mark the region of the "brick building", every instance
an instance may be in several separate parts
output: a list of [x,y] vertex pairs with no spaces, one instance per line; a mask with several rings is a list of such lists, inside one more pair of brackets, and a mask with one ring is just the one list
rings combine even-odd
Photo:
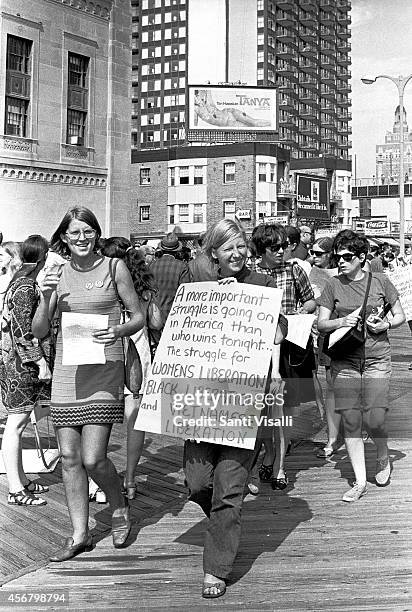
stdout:
[[238,218],[249,233],[258,222],[275,218],[282,207],[285,212],[289,206],[281,206],[281,200],[289,198],[288,194],[279,195],[279,180],[288,175],[290,152],[270,143],[240,143],[227,145],[177,147],[150,151],[132,151],[132,202],[131,231],[134,239],[161,237],[167,232],[174,230],[184,239],[192,239],[223,217]]
[[40,233],[49,237],[66,210],[72,205],[83,204],[94,210],[106,234],[129,234],[128,214],[130,201],[130,137],[131,19],[130,3],[122,0],[101,0],[97,3],[85,0],[1,0],[0,22],[0,227],[5,239],[23,239],[30,233]]

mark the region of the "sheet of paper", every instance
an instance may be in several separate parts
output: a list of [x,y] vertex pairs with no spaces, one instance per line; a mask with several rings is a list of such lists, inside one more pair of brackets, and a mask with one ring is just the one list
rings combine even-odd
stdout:
[[[349,326],[345,326],[336,330],[330,334],[329,341],[329,348],[330,348],[344,336],[350,328]],[[361,307],[360,307],[351,313],[358,316],[360,312],[361,311]]]
[[290,315],[286,316],[288,323],[288,332],[286,339],[290,342],[304,349],[306,348],[307,344],[314,320],[315,320],[316,316],[312,314],[299,314],[295,315]]
[[94,342],[92,332],[99,329],[105,329],[108,327],[109,315],[85,314],[62,312],[62,330],[63,348],[62,365],[102,364],[106,363],[104,345]]

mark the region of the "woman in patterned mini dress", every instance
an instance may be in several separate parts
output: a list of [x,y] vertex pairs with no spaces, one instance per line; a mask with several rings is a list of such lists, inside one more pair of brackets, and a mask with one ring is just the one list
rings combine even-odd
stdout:
[[104,345],[105,364],[66,365],[61,325],[58,334],[52,387],[51,410],[62,453],[63,479],[73,532],[64,545],[50,560],[56,562],[63,561],[92,548],[92,540],[88,530],[88,473],[106,494],[112,513],[112,534],[114,547],[124,546],[131,527],[127,502],[122,495],[120,481],[114,466],[107,456],[108,441],[113,423],[122,422],[124,409],[124,362],[121,338],[133,334],[143,327],[144,321],[130,275],[124,263],[119,260],[116,268],[115,281],[118,293],[130,316],[130,321],[120,325],[120,308],[110,274],[109,259],[98,254],[95,250],[101,235],[100,226],[94,214],[88,208],[76,207],[68,211],[51,239],[51,248],[62,255],[71,257],[60,275],[59,271],[48,273],[41,284],[42,297],[33,321],[33,332],[39,339],[46,333],[52,316],[56,313],[60,323],[65,313],[108,315],[108,327],[93,331],[94,342]]

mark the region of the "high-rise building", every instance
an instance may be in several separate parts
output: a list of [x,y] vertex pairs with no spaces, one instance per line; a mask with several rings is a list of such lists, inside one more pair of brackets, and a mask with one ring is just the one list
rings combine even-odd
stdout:
[[237,83],[277,87],[279,92],[279,134],[276,140],[291,150],[292,158],[309,158],[324,155],[348,159],[350,126],[350,71],[350,0],[206,0],[131,0],[133,16],[133,108],[132,147],[136,149],[155,149],[179,145],[185,142],[186,85],[191,84]]
[[[398,105],[395,111],[394,123],[392,131],[387,131],[385,138],[385,143],[376,145],[376,173],[375,182],[382,184],[391,183],[398,183],[399,177],[400,151],[400,108]],[[403,113],[404,149],[404,162],[405,182],[412,182],[412,134],[409,130],[406,111],[404,108]]]

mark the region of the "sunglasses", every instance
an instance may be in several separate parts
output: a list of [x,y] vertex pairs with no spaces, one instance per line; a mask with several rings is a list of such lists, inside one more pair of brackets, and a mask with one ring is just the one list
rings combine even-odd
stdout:
[[312,256],[321,257],[321,256],[329,253],[329,251],[325,251],[313,250],[314,249],[310,250],[310,253]]
[[355,255],[351,253],[345,253],[340,255],[336,253],[336,257],[339,262],[342,258],[345,262],[351,262],[356,255]]
[[270,251],[274,253],[277,252],[282,248],[284,251],[289,245],[289,243],[287,242],[283,242],[283,243],[275,245],[270,246],[268,247]]

